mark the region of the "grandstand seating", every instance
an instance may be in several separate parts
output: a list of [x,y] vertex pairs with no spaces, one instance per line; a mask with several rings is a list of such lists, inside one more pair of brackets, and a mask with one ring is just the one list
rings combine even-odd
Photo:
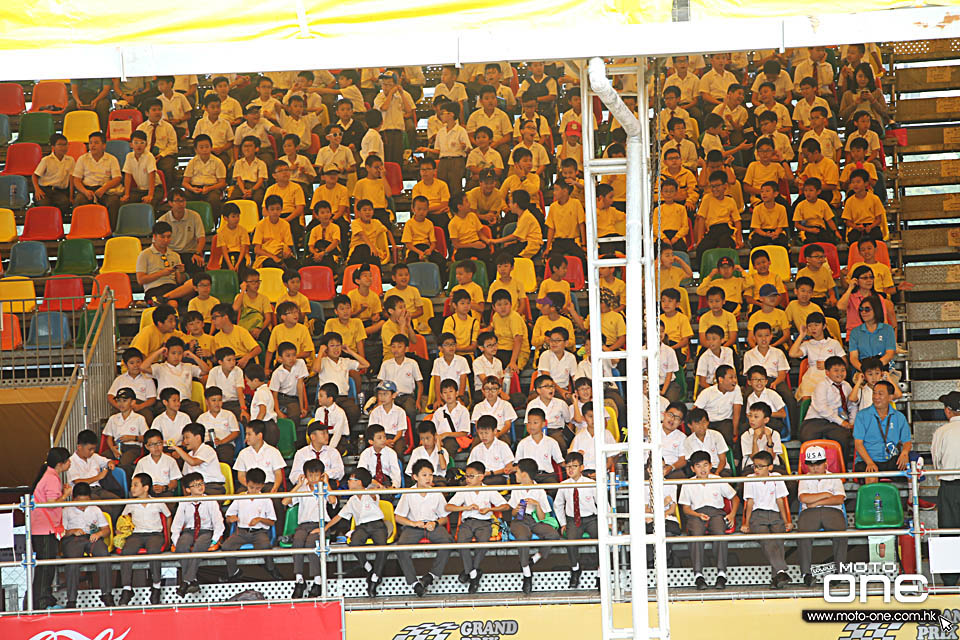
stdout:
[[107,208],[101,205],[91,204],[75,207],[72,213],[70,230],[67,234],[67,238],[74,239],[82,238],[89,239],[99,239],[108,237],[112,234]]
[[39,241],[55,241],[64,237],[62,214],[58,208],[49,206],[40,206],[28,209],[25,215],[25,220],[23,230],[20,235],[20,241],[34,240]]
[[67,107],[68,103],[67,87],[64,83],[56,81],[41,81],[34,86],[31,101],[31,106],[29,111],[32,113],[39,112],[53,114],[63,114]]
[[28,113],[23,115],[20,119],[18,134],[18,141],[24,143],[49,144],[50,138],[56,131],[53,117],[48,113]]
[[26,109],[23,87],[17,83],[0,83],[0,114],[9,116],[22,114]]

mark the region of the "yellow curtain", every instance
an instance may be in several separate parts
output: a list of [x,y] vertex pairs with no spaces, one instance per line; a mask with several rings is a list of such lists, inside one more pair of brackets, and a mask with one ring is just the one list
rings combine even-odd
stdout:
[[696,21],[721,18],[780,18],[801,15],[823,15],[840,13],[853,14],[863,12],[901,8],[947,6],[960,4],[960,0],[942,0],[934,2],[925,2],[921,0],[855,0],[839,3],[834,0],[809,0],[800,4],[786,0],[690,0],[691,18]]

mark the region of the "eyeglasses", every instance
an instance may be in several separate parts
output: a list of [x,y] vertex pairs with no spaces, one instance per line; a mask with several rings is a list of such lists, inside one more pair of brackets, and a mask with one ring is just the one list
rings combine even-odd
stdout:
[[151,448],[158,447],[162,447],[163,443],[161,442],[153,442],[151,443],[149,442],[145,444],[146,447]]
[[480,474],[472,473],[474,474],[465,474],[465,477],[473,479],[474,478],[481,478],[484,476]]
[[864,311],[873,311],[873,308],[869,305],[863,305],[859,307],[859,311],[863,312]]
[[205,486],[205,483],[201,481],[202,482],[197,482],[187,486],[191,489],[201,488]]

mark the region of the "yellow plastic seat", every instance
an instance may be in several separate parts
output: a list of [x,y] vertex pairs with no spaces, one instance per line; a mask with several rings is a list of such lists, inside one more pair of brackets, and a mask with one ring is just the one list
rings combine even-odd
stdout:
[[192,384],[191,400],[199,404],[204,412],[207,412],[204,394],[205,389],[203,383],[195,380]]
[[[240,216],[239,225],[249,233],[253,233],[256,225],[260,219],[259,209],[255,201],[241,199],[239,200],[230,200],[229,202],[236,204],[240,211]],[[225,220],[221,222],[225,225]]]
[[691,309],[690,305],[689,294],[685,287],[681,287],[677,290],[679,290],[681,298],[680,304],[680,308],[682,312],[686,315],[688,319],[692,319]]
[[109,238],[105,245],[103,263],[99,273],[112,273],[116,272],[132,274],[136,272],[136,260],[142,250],[140,238],[124,236]]
[[844,342],[841,338],[841,332],[839,323],[837,319],[830,317],[825,317],[826,322],[825,322],[827,330],[833,338],[841,342]]
[[220,461],[219,465],[225,480],[225,491],[227,495],[234,495],[235,492],[234,487],[232,471],[231,467],[226,463]]
[[735,180],[731,185],[728,193],[734,200],[738,208],[738,211],[743,212],[745,208],[745,203],[741,184],[739,180]]
[[67,113],[64,117],[62,132],[69,142],[87,142],[90,134],[100,130],[99,117],[95,111],[85,110],[80,110]]
[[257,270],[261,278],[259,293],[266,296],[270,302],[275,304],[280,297],[285,293],[286,288],[282,280],[283,270],[278,268],[265,267]]
[[434,332],[430,326],[429,322],[435,315],[432,299],[421,297],[420,300],[420,305],[423,310],[422,316],[414,320],[415,330],[422,335],[430,335]]
[[[384,515],[384,520],[387,524],[388,532],[387,544],[393,543],[396,536],[396,524],[393,505],[389,502],[385,500],[380,500],[379,503],[380,508]],[[355,528],[355,520],[351,520],[350,530],[353,531]],[[368,540],[366,544],[372,544],[372,541]]]
[[0,279],[0,312],[13,314],[30,313],[36,309],[36,294],[34,282],[30,278],[19,276],[11,276]]
[[155,307],[150,307],[143,310],[141,314],[139,329],[138,331],[141,331],[145,328],[153,324],[152,318]]
[[607,416],[605,423],[606,428],[611,434],[616,442],[621,442],[621,435],[618,423],[618,417],[616,409],[610,406],[604,406]]
[[781,462],[785,468],[788,475],[792,475],[791,465],[789,459],[787,448],[785,444],[781,442],[782,451],[781,458]]
[[18,237],[16,224],[14,214],[12,210],[4,208],[0,208],[0,242],[6,243],[11,242],[16,242]]
[[537,290],[537,280],[533,262],[531,259],[518,257],[514,259],[514,268],[512,276],[518,280],[524,288],[526,293],[530,293]]
[[109,531],[107,537],[104,541],[106,545],[108,552],[112,553],[114,549],[113,543],[114,530],[111,515],[105,511],[102,511],[104,517],[105,517]]
[[754,253],[760,250],[765,251],[769,256],[771,263],[770,272],[776,274],[782,279],[784,283],[788,282],[791,278],[789,256],[787,249],[777,245],[769,245],[757,247],[751,250],[750,255],[751,271],[753,271],[752,266],[752,260]]

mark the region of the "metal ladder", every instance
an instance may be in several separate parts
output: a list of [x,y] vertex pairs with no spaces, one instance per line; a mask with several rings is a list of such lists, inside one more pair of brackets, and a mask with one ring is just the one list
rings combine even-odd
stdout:
[[[648,456],[657,461],[661,454],[661,427],[658,384],[650,382],[646,395],[643,391],[644,375],[657,376],[659,371],[659,314],[652,225],[650,221],[650,132],[644,58],[637,64],[606,67],[605,75],[636,75],[639,122],[639,135],[628,135],[626,158],[595,158],[593,96],[586,59],[580,65],[581,112],[589,294],[591,359],[593,391],[597,480],[599,580],[603,639],[669,638],[663,475],[655,472],[650,480],[644,477],[644,463]],[[626,173],[626,258],[602,258],[597,234],[595,176]],[[602,351],[599,269],[605,267],[623,268],[631,307],[626,310],[627,340],[624,351]],[[603,400],[605,384],[620,381],[626,384],[628,433],[625,442],[607,444],[603,438],[604,423]],[[620,576],[611,573],[621,550],[629,551],[631,578],[631,626],[618,628],[614,623],[614,603],[622,594]],[[651,623],[648,607],[647,546],[651,542],[655,552],[657,614],[655,623]],[[628,479],[624,484],[604,471],[608,457],[627,454]],[[629,376],[604,376],[604,362],[624,359],[629,365]],[[616,514],[613,500],[617,486],[628,486],[628,514]],[[654,534],[646,534],[646,507],[652,488]],[[623,100],[611,92],[601,92],[606,105]],[[603,62],[595,58],[590,62],[598,74]],[[644,425],[645,407],[650,407],[648,425]],[[628,523],[628,531],[624,534],[617,522]],[[644,438],[644,426],[649,426],[649,438]]]

